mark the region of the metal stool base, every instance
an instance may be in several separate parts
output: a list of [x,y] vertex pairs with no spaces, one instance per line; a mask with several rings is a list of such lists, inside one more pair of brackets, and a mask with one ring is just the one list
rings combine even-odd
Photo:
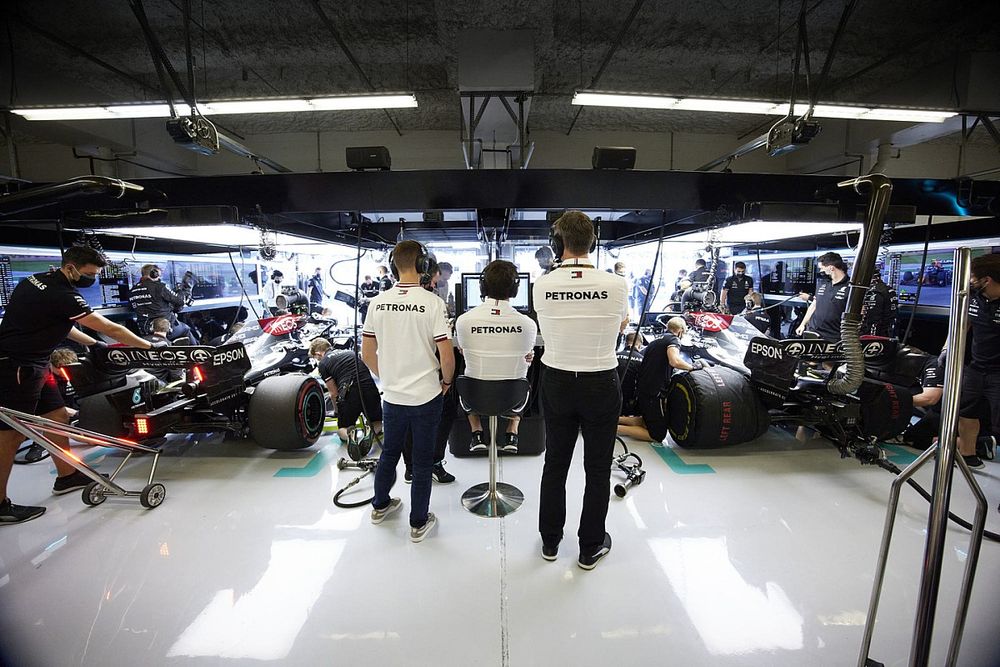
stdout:
[[486,517],[503,517],[516,511],[524,501],[524,494],[516,487],[510,484],[497,481],[495,494],[490,494],[490,485],[487,481],[471,487],[464,492],[462,498],[463,506],[475,515]]

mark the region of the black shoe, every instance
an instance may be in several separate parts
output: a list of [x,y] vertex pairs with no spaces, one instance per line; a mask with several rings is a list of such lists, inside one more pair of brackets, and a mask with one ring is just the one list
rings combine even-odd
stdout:
[[[52,493],[54,495],[62,495],[85,487],[93,481],[90,477],[77,470],[69,475],[57,477],[54,483]],[[102,474],[102,477],[108,478],[108,475]]]
[[578,561],[578,565],[581,569],[588,570],[594,569],[599,561],[610,552],[612,544],[611,535],[605,532],[604,542],[596,551],[588,555],[581,552]]
[[518,453],[518,435],[514,433],[505,433],[505,440],[504,444],[500,446],[500,451],[505,453],[514,454]]
[[406,468],[404,474],[404,482],[408,484],[412,484],[412,470],[408,468]]
[[996,442],[996,438],[990,434],[986,436],[980,436],[977,440],[977,448],[976,455],[985,460],[993,460],[995,455]]
[[470,444],[469,451],[472,452],[486,451],[489,446],[485,443],[483,430],[472,432],[472,440]]
[[455,481],[456,477],[445,470],[443,461],[437,463],[433,466],[432,473],[433,480],[441,484],[447,484]]
[[971,469],[980,469],[984,467],[984,463],[980,457],[976,455],[963,455],[963,458],[967,466]]
[[11,525],[26,522],[39,517],[45,513],[46,507],[21,506],[13,504],[9,499],[5,499],[0,504],[0,525]]
[[554,561],[557,559],[558,551],[558,543],[553,545],[549,545],[543,542],[541,552],[543,559],[550,561]]

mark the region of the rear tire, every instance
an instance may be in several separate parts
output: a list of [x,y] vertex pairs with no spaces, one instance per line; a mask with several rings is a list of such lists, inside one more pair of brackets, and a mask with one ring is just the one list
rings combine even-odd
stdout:
[[326,412],[323,388],[315,378],[296,373],[266,378],[256,385],[249,404],[249,424],[250,434],[261,447],[279,450],[293,450],[306,448],[314,444],[323,433]]
[[766,408],[746,377],[731,368],[713,365],[703,370],[674,375],[669,386],[665,411],[670,435],[678,445],[687,448],[712,448],[740,444],[757,438],[767,430],[770,422]]

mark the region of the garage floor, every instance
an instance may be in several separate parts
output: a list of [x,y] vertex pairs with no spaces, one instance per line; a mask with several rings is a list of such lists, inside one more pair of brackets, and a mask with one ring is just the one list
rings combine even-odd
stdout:
[[[16,467],[10,493],[16,502],[47,505],[47,515],[26,525],[0,528],[0,663],[20,666],[208,664],[369,665],[853,665],[857,659],[891,475],[839,457],[836,450],[819,440],[804,445],[775,428],[755,443],[704,454],[636,443],[648,471],[647,480],[624,500],[612,498],[608,524],[614,539],[614,551],[591,573],[576,568],[575,527],[582,494],[582,464],[578,460],[570,477],[569,508],[572,521],[557,562],[542,561],[536,527],[540,456],[502,460],[503,479],[521,487],[527,498],[523,508],[504,520],[480,519],[466,512],[458,501],[465,487],[488,478],[485,459],[448,460],[458,483],[435,487],[431,505],[441,524],[421,545],[408,542],[405,510],[378,527],[369,524],[368,509],[340,510],[330,502],[334,491],[358,474],[332,465],[344,450],[335,436],[326,436],[314,450],[279,454],[242,442],[177,438],[166,446],[160,474],[168,495],[162,507],[144,511],[137,502],[110,500],[98,508],[85,508],[78,493],[50,498],[51,464]],[[905,491],[872,656],[888,665],[906,665],[928,506],[914,492]],[[959,664],[981,666],[1000,665],[1000,544],[985,543]],[[967,545],[965,530],[949,530],[933,664],[942,664]],[[991,462],[977,475],[990,501],[989,529],[1000,531],[1000,465]],[[120,454],[104,449],[79,449],[103,471],[112,471]],[[147,467],[140,459],[127,469],[125,481],[141,488]],[[960,485],[952,507],[970,516],[970,496]],[[914,457],[901,447],[892,454],[903,464]],[[398,492],[408,504],[408,488],[400,482]],[[929,486],[930,467],[919,478]]]

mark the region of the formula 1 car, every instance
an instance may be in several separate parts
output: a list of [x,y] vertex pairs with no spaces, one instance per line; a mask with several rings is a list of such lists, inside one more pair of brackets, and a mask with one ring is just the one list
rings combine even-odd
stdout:
[[908,386],[913,382],[926,358],[907,349],[899,350],[894,339],[864,336],[860,338],[865,364],[865,377],[856,391],[840,396],[827,391],[828,383],[837,377],[837,371],[826,370],[822,364],[833,366],[845,361],[844,344],[815,339],[775,340],[762,334],[742,317],[710,312],[689,312],[683,315],[691,328],[682,341],[682,350],[690,359],[706,362],[704,370],[674,374],[666,393],[664,408],[671,436],[681,447],[706,448],[738,444],[761,436],[770,424],[792,424],[812,427],[837,445],[843,456],[854,456],[866,463],[874,463],[883,456],[877,442],[900,434],[909,424],[912,411],[912,395]]
[[[312,368],[301,341],[291,337],[299,319],[293,316],[262,321],[260,333],[245,343],[236,339],[221,346],[189,346],[161,347],[150,350],[118,346],[96,350],[78,363],[63,368],[76,393],[80,407],[78,426],[112,436],[141,441],[157,440],[169,433],[225,432],[237,437],[251,437],[262,447],[284,450],[305,448],[313,445],[322,433],[327,406],[323,386],[314,378],[303,374]],[[158,380],[142,370],[153,368],[184,369],[185,380],[162,387]]]

